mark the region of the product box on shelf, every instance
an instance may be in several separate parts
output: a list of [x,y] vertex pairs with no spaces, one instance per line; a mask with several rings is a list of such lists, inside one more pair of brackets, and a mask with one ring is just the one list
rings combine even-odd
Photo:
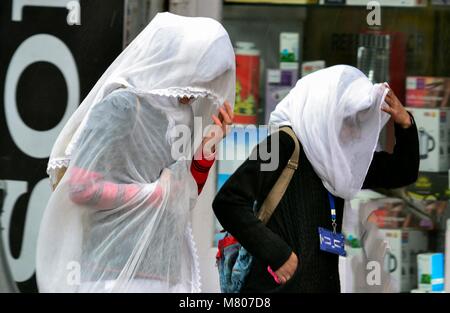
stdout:
[[[445,219],[450,216],[450,209],[448,206],[448,201],[440,201],[428,200],[412,201],[414,208],[401,199],[393,198],[382,198],[369,201],[365,206],[373,209],[368,217],[368,221],[375,224],[378,228],[393,229],[406,229],[429,230],[433,230],[445,228],[442,224]],[[421,210],[423,212],[418,212],[417,210]]]
[[260,52],[252,42],[237,42],[235,51],[236,59],[236,95],[234,113],[234,122],[241,124],[257,124],[257,113],[259,102],[259,89],[260,67]]
[[303,77],[318,70],[325,68],[325,61],[323,60],[319,60],[315,61],[307,61],[302,63],[302,67],[301,76]]
[[411,226],[406,224],[410,221],[409,215],[405,208],[406,205],[403,200],[396,198],[383,198],[379,199],[373,200],[366,205],[372,205],[374,209],[369,216],[368,220],[376,225],[380,228],[384,228],[393,229],[410,227]]
[[450,145],[449,141],[450,137],[450,109],[436,109],[414,108],[407,108],[413,115],[418,129],[420,156],[420,171],[439,172],[446,172],[449,168],[449,155]]
[[424,208],[424,212],[431,218],[427,219],[423,218],[420,222],[420,227],[432,230],[434,236],[430,236],[429,244],[431,250],[437,252],[441,252],[445,251],[445,241],[446,225],[447,221],[450,217],[450,201],[422,201]]
[[[386,6],[397,7],[418,7],[426,6],[427,2],[426,0],[376,0],[382,6],[388,7]],[[325,4],[323,5],[332,4],[345,4],[351,6],[366,6],[372,0],[340,0],[342,1],[336,0],[320,0],[319,4]]]
[[399,292],[407,292],[417,287],[417,255],[428,250],[428,237],[426,232],[417,230],[387,229],[380,229],[388,244],[388,252],[386,255],[384,267],[392,276],[392,281],[395,285],[393,289]]
[[445,291],[449,293],[450,293],[450,219],[448,219],[446,225],[445,246]]
[[265,122],[267,125],[271,113],[275,108],[278,103],[284,98],[295,85],[298,79],[298,70],[267,69],[266,83],[265,106]]
[[279,49],[280,63],[280,69],[287,70],[298,70],[299,58],[300,58],[299,53],[299,40],[300,38],[299,33],[293,32],[281,32],[279,41],[280,45]]
[[418,288],[427,291],[442,291],[444,288],[444,257],[442,253],[425,253],[417,255],[418,273]]
[[450,78],[442,77],[409,76],[406,80],[406,105],[410,107],[437,108],[444,108],[450,106]]
[[446,5],[448,6],[450,5],[450,1],[448,0],[431,0],[431,4],[434,5],[438,6],[442,5]]
[[450,200],[450,195],[449,172],[419,172],[418,178],[416,182],[406,187],[406,191],[408,195],[412,198],[416,200]]
[[409,292],[414,293],[427,293],[427,291],[419,289],[413,289]]
[[225,2],[234,3],[247,3],[266,4],[264,3],[271,4],[317,4],[319,0],[225,0]]

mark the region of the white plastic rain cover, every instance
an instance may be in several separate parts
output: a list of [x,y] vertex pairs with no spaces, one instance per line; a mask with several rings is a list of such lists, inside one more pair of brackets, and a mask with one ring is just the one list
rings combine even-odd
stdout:
[[[68,169],[51,196],[42,221],[38,242],[37,257],[37,279],[40,292],[200,292],[200,283],[195,248],[193,244],[190,225],[190,211],[196,203],[197,186],[189,171],[192,153],[197,147],[191,140],[194,136],[200,138],[203,129],[225,99],[234,104],[235,82],[235,56],[227,33],[219,23],[211,19],[182,17],[168,13],[157,14],[152,21],[109,67],[71,118],[56,141],[49,161],[48,172],[52,181],[61,168]],[[177,99],[185,96],[192,99],[189,105],[181,105]],[[202,117],[203,125],[194,124],[194,116]]]
[[[386,247],[376,228],[372,227],[362,220],[355,222],[364,226],[354,225],[348,214],[355,213],[350,206],[350,200],[360,191],[372,160],[378,141],[380,132],[388,120],[390,116],[381,110],[386,95],[388,91],[386,84],[372,84],[364,74],[354,67],[343,65],[337,65],[310,74],[301,79],[291,91],[277,106],[275,110],[271,115],[269,123],[275,125],[290,125],[299,139],[307,157],[326,189],[332,194],[345,200],[344,212],[343,231],[352,233],[354,229],[360,229],[359,238],[361,238],[367,261],[374,260],[382,264]],[[389,291],[389,277],[382,272],[382,285],[379,291]]]

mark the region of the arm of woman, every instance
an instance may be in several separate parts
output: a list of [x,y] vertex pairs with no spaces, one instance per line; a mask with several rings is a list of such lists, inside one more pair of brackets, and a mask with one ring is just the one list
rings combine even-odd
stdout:
[[387,105],[383,110],[390,114],[394,120],[395,124],[395,133],[396,143],[392,154],[384,151],[374,153],[374,157],[370,166],[362,188],[399,188],[414,183],[417,179],[420,159],[419,152],[419,146],[417,129],[413,117],[403,106],[391,90],[385,100]]
[[206,157],[203,148],[203,144],[198,150],[194,156],[192,160],[191,167],[190,166],[191,173],[195,180],[197,184],[198,190],[198,194],[200,194],[208,177],[210,169],[214,163],[215,159],[215,153],[207,156]]
[[209,171],[215,160],[215,153],[217,144],[228,134],[229,128],[232,124],[233,116],[233,111],[231,106],[226,100],[219,110],[218,116],[212,114],[213,125],[206,134],[202,141],[201,145],[193,157],[190,169],[193,176],[197,184],[198,190],[198,194],[200,194],[207,179]]
[[[69,195],[71,200],[76,203],[82,205],[87,205],[94,208],[102,210],[110,209],[115,204],[124,204],[132,201],[142,188],[142,185],[134,184],[120,184],[104,180],[102,175],[99,173],[85,170],[81,168],[74,167],[70,169],[69,184]],[[158,182],[154,182],[154,189],[147,198],[145,203],[157,206],[161,202],[163,194],[163,190],[161,186]]]
[[[294,143],[289,135],[280,132],[279,138],[280,142],[279,146],[275,149],[271,150],[271,138],[270,136],[253,150],[252,154],[236,171],[226,182],[217,194],[213,203],[213,209],[215,214],[222,226],[234,236],[252,255],[261,260],[275,271],[282,267],[292,254],[292,249],[279,235],[275,233],[258,219],[254,212],[254,204],[259,194],[267,195],[270,190],[273,186],[281,173],[291,155],[294,148]],[[270,158],[272,159],[275,153],[279,153],[279,163],[277,169],[273,171],[261,171],[261,164],[265,162],[270,162],[270,159],[266,161],[261,161],[259,150],[266,151],[270,151]]]

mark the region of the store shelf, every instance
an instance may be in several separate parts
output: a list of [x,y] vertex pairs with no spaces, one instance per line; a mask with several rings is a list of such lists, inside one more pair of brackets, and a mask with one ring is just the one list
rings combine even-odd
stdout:
[[[326,9],[327,8],[344,8],[348,9],[355,8],[364,8],[368,4],[356,4],[334,3],[320,3],[317,1],[307,1],[271,0],[266,1],[262,0],[224,0],[224,6],[239,6],[243,5],[256,6],[287,7],[318,7]],[[434,4],[428,3],[424,5],[380,4],[381,8],[386,9],[397,9],[412,10],[416,9],[421,10],[429,9],[438,10],[450,10],[450,4],[447,5],[443,4]]]

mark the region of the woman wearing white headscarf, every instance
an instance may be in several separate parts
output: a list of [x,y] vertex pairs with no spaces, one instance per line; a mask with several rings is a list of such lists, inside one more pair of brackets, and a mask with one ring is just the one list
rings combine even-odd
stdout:
[[[190,18],[164,13],[158,15],[118,57],[103,75],[71,118],[56,141],[49,162],[48,171],[54,190],[44,214],[38,239],[37,260],[37,280],[40,291],[47,292],[200,292],[200,280],[196,251],[191,232],[190,213],[214,159],[214,146],[221,138],[209,130],[203,137],[203,128],[214,120],[215,124],[224,128],[231,123],[235,89],[235,74],[234,53],[228,35],[220,23],[208,18]],[[200,117],[200,123],[194,123],[194,117]],[[196,151],[194,161],[191,151]],[[220,106],[227,100],[231,103]]]
[[[301,148],[298,167],[283,197],[266,225],[257,219],[253,211],[254,200],[260,206],[285,167],[294,150],[294,140],[284,132],[279,132],[279,145],[271,145],[273,135],[256,147],[252,155],[225,183],[213,202],[214,211],[223,227],[233,235],[254,258],[242,292],[336,292],[340,290],[338,263],[338,255],[320,249],[319,228],[333,230],[331,202],[335,202],[336,233],[340,232],[350,212],[350,201],[361,188],[373,188],[377,187],[394,188],[410,184],[416,180],[418,172],[419,156],[417,131],[412,118],[386,84],[372,84],[362,72],[352,66],[338,65],[315,72],[301,79],[271,115],[269,123],[276,126],[287,126],[292,128],[298,138]],[[394,119],[396,143],[393,155],[386,152],[375,152],[380,131],[390,116]],[[271,162],[275,156],[279,159],[278,168],[273,171],[261,171],[261,163]],[[362,241],[369,259],[374,257],[374,246],[367,246],[367,234],[363,232]],[[271,159],[264,161],[258,156],[260,151],[270,151]],[[384,275],[382,284],[390,284]]]

